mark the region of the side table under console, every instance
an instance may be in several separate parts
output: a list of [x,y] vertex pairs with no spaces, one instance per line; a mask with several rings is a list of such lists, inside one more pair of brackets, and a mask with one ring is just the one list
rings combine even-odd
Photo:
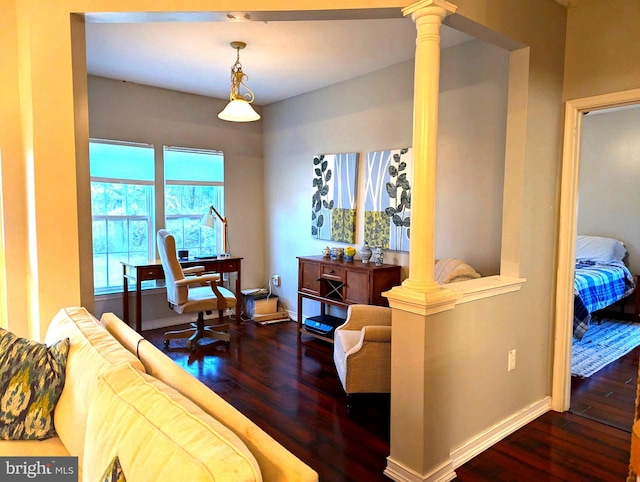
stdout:
[[330,305],[345,309],[352,304],[367,304],[388,306],[387,299],[381,294],[400,284],[401,272],[401,266],[388,264],[378,265],[372,263],[364,264],[359,260],[348,262],[342,260],[326,258],[322,256],[311,256],[307,257],[298,257],[298,337],[303,333],[331,342],[332,333],[325,334],[321,331],[312,331],[311,325],[307,326],[303,325],[303,302],[304,298],[318,301],[321,305],[321,315],[306,319],[308,323],[320,324],[334,328],[344,323],[344,319],[326,314],[326,305]]

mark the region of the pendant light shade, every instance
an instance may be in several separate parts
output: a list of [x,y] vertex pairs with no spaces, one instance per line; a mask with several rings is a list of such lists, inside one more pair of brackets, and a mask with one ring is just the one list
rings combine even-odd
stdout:
[[227,105],[218,115],[219,118],[223,120],[235,122],[247,122],[259,120],[261,117],[252,107],[247,100],[238,98],[230,101]]
[[[230,102],[218,115],[219,119],[235,122],[247,122],[259,120],[260,116],[250,105],[254,99],[254,94],[246,85],[243,81],[248,80],[248,76],[242,71],[242,67],[239,61],[239,50],[246,48],[246,43],[237,41],[233,41],[230,45],[237,50],[237,60],[231,68],[231,81]],[[240,94],[240,87],[246,88],[246,93]]]

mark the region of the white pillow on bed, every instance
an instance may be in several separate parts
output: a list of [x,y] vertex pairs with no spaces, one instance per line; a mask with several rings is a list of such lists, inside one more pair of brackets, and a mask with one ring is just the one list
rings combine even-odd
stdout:
[[614,261],[621,261],[624,257],[627,251],[623,243],[615,239],[605,237],[593,236],[577,236],[576,249],[576,259],[588,259],[595,262],[606,263]]

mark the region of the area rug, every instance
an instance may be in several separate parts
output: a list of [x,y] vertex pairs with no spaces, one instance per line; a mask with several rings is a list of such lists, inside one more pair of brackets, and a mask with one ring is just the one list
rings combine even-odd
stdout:
[[599,324],[593,320],[581,341],[573,339],[571,371],[572,375],[585,378],[590,376],[640,345],[640,324],[627,321],[604,319]]

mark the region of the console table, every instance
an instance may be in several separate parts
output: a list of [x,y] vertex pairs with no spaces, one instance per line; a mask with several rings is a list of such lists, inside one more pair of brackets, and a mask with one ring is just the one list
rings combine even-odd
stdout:
[[347,262],[341,259],[332,259],[321,256],[298,257],[298,337],[305,333],[320,339],[332,342],[331,338],[307,330],[303,324],[303,299],[309,299],[319,302],[321,311],[320,318],[328,324],[334,326],[341,324],[344,320],[326,314],[326,304],[346,309],[352,304],[368,304],[388,306],[387,299],[381,294],[400,284],[401,272],[401,266],[388,264],[378,265],[371,263],[364,264],[359,260]]
[[[142,305],[141,301],[142,287],[142,282],[150,280],[161,280],[165,278],[163,269],[160,260],[149,260],[151,261],[141,263],[127,262],[121,261],[123,268],[123,320],[129,325],[129,280],[134,280],[136,285],[135,292],[135,330],[141,333],[142,313]],[[241,257],[227,257],[223,258],[191,259],[179,262],[183,268],[198,266],[203,266],[205,272],[224,273],[234,272],[237,273],[235,293],[239,298],[241,291]],[[238,303],[235,308],[236,319],[238,319]]]

